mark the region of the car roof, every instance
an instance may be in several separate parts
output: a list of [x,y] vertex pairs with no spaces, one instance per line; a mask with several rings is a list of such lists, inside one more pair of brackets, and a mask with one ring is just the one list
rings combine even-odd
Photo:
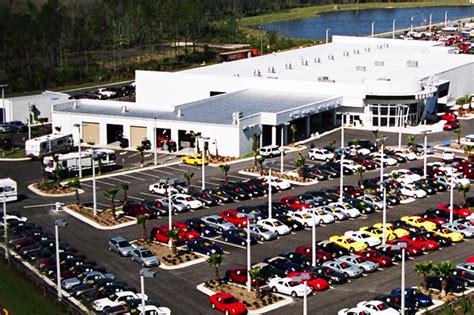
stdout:
[[113,237],[109,240],[113,240],[119,242],[124,241],[128,241],[125,237],[119,236],[115,237]]

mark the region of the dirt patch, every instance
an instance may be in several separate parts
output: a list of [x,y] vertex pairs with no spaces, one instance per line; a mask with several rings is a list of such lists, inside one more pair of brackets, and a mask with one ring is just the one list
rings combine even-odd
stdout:
[[56,194],[60,195],[61,194],[66,194],[75,192],[75,189],[60,185],[57,185],[56,182],[52,181],[43,181],[45,182],[41,182],[33,184],[33,187],[43,193],[48,194],[52,194],[52,195]]
[[[303,183],[315,181],[313,180],[315,179],[303,178],[300,176],[296,176],[290,175],[283,173],[277,172],[273,170],[272,171],[272,177],[279,178],[285,180],[289,180]],[[264,169],[262,173],[261,171],[259,167],[253,167],[251,168],[246,169],[243,171],[254,173],[259,175],[260,176],[262,174],[262,176],[268,175],[268,170]]]
[[[69,209],[97,223],[105,227],[109,227],[114,226],[120,224],[126,223],[136,220],[128,217],[120,216],[114,218],[110,209],[102,211],[97,211],[97,215],[94,217],[92,208],[80,206],[73,204],[68,206],[68,210]],[[116,212],[120,211],[120,207],[116,207]]]
[[207,159],[208,159],[210,163],[216,164],[228,162],[233,161],[238,159],[236,157],[222,156],[208,156]]
[[188,262],[195,260],[201,258],[194,253],[190,253],[183,250],[178,250],[176,256],[172,254],[172,252],[168,246],[168,245],[155,242],[143,242],[143,240],[138,240],[133,243],[139,246],[144,246],[151,250],[165,266],[176,266]]
[[258,299],[257,301],[255,291],[248,292],[245,287],[223,282],[219,285],[216,280],[212,280],[205,283],[204,286],[209,289],[215,292],[220,292],[224,293],[231,294],[236,298],[242,301],[246,306],[250,310],[256,310],[278,302],[284,299],[278,296],[271,293],[264,293],[259,301]]

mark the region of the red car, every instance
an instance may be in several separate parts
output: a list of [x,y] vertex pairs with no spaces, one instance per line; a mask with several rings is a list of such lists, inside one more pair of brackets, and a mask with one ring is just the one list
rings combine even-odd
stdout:
[[438,226],[440,226],[443,224],[447,223],[447,220],[441,217],[438,217],[436,214],[432,213],[424,213],[422,214],[416,214],[418,215],[427,221],[433,222],[434,223]]
[[191,229],[185,224],[181,222],[176,222],[172,224],[173,227],[178,229],[180,230],[179,234],[183,236],[186,240],[190,240],[199,238],[200,236],[200,234],[196,231],[192,229]]
[[235,225],[235,226],[243,228],[247,226],[249,219],[244,213],[239,212],[236,210],[232,210],[228,209],[230,210],[225,210],[220,213],[220,216],[225,220]]
[[[364,193],[361,189],[354,187],[356,186],[348,185],[343,185],[343,193],[353,198],[359,197],[364,195]],[[339,196],[340,192],[340,187],[337,187],[336,190],[336,192]]]
[[416,246],[407,242],[408,241],[403,241],[399,239],[397,240],[393,240],[388,242],[388,244],[393,245],[397,245],[401,243],[406,244],[407,244],[406,251],[412,256],[419,256],[423,254],[421,247]]
[[316,291],[323,291],[328,289],[329,287],[329,282],[324,279],[317,276],[317,274],[310,272],[290,272],[288,275],[289,278],[292,278],[292,280],[300,283],[303,284],[306,282],[307,285],[311,287]]
[[359,158],[352,158],[353,161],[362,166],[366,168],[366,170],[373,170],[377,168],[379,166],[375,162],[370,160]]
[[418,235],[411,236],[407,235],[403,236],[400,240],[408,243],[415,246],[420,247],[423,251],[427,250],[428,251],[433,251],[439,248],[439,243],[435,241],[427,239],[424,236]]
[[[318,264],[331,260],[333,257],[333,255],[319,248],[317,248],[316,253],[316,259]],[[312,247],[310,246],[299,246],[294,250],[298,253],[302,254],[311,259],[312,259]]]
[[468,257],[466,262],[469,263],[474,263],[474,256],[469,256],[471,257]]
[[[245,285],[247,284],[247,269],[245,268],[237,268],[235,269],[230,269],[226,271],[226,275],[225,277],[229,282],[233,282]],[[255,282],[255,280],[251,279],[252,286]]]
[[280,200],[283,204],[288,206],[290,207],[294,210],[302,210],[311,208],[311,205],[307,203],[305,203],[298,198],[287,196],[286,197],[282,197]]
[[216,293],[209,298],[211,305],[211,307],[227,314],[247,314],[247,310],[246,306],[232,295],[224,293]]
[[440,116],[441,120],[451,121],[453,120],[457,120],[457,116],[453,113],[452,112],[448,112]]
[[443,129],[447,131],[452,130],[454,130],[460,128],[460,124],[458,120],[456,119],[457,120],[453,120],[447,121],[443,127]]
[[[465,218],[471,215],[473,212],[467,208],[463,208],[456,204],[454,204],[453,207],[453,214],[458,215],[464,218]],[[440,209],[449,213],[450,211],[450,206],[446,204],[439,204],[438,207],[438,209]]]
[[[169,243],[170,240],[168,235],[167,234],[169,230],[168,227],[160,226],[157,226],[153,227],[150,233],[150,239],[153,240],[164,243]],[[180,245],[184,243],[185,242],[184,233],[182,235],[181,231],[178,235],[178,240],[174,241],[176,245]]]
[[393,265],[392,260],[391,258],[387,256],[382,254],[375,250],[370,249],[368,250],[360,251],[355,253],[355,254],[364,258],[371,262],[378,263],[380,267],[387,267]]

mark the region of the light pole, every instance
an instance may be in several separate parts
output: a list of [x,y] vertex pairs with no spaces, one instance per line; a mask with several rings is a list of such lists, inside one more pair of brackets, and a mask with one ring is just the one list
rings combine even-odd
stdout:
[[93,212],[94,218],[97,214],[97,209],[96,190],[96,186],[95,167],[95,151],[93,151],[91,157],[92,176],[93,192]]
[[411,21],[410,30],[412,33],[413,29],[413,24],[414,16],[411,16]]
[[269,174],[267,183],[268,187],[268,218],[271,219],[272,219],[272,186],[271,181],[272,183],[272,177],[271,172],[273,164],[274,166],[275,161],[265,161],[262,166],[264,167],[268,167],[269,169]]
[[380,190],[381,192],[383,188],[383,184],[384,166],[384,144],[387,139],[387,137],[385,136],[380,136],[377,140],[381,145],[380,162],[381,160],[380,177]]
[[374,20],[371,24],[371,37],[374,37],[375,26],[375,22]]
[[4,190],[2,194],[3,201],[2,199],[3,205],[3,220],[4,232],[5,252],[5,258],[9,263],[9,257],[8,238],[7,218],[7,217],[6,194]]
[[205,185],[205,144],[208,143],[209,139],[208,137],[200,137],[197,139],[200,139],[202,144],[201,154],[202,170],[202,190],[205,190],[206,186]]
[[399,127],[398,144],[398,148],[400,151],[402,144],[402,135],[404,123],[403,122],[402,115],[403,111],[403,107],[400,103],[398,106],[399,122]]
[[392,38],[395,38],[395,29],[396,31],[395,27],[396,19],[393,19],[392,24]]
[[75,124],[72,126],[78,129],[78,145],[79,163],[79,178],[82,178],[82,163],[81,146],[81,125],[79,124]]
[[382,222],[382,244],[385,245],[386,243],[387,238],[386,217],[386,209],[387,211],[386,202],[386,185],[383,181],[381,184],[383,188],[382,192],[383,194],[383,206],[382,217],[383,215]]
[[448,11],[445,11],[445,16],[444,27],[448,26],[447,25],[448,19]]
[[59,240],[59,227],[66,227],[69,223],[63,219],[59,219],[55,221],[55,237],[56,259],[56,269],[57,291],[57,295],[59,303],[62,299],[61,278],[60,265],[60,261]]
[[396,245],[392,245],[393,249],[399,250],[401,249],[402,262],[401,267],[401,306],[400,311],[402,315],[406,314],[405,313],[405,252],[407,245],[406,243],[400,243]]
[[306,290],[307,282],[306,280],[304,281],[305,291],[303,295],[303,315],[307,315],[308,314],[307,309],[307,297]]
[[316,225],[315,212],[313,212],[312,215],[312,267],[315,267],[316,265]]
[[329,42],[329,34],[330,28],[327,28],[326,31],[326,44],[330,43]]
[[421,133],[424,133],[424,155],[423,172],[423,176],[425,180],[427,177],[427,134],[433,132],[430,130],[426,130]]
[[5,88],[9,86],[6,84],[0,84],[0,88],[2,89],[2,101],[3,117],[3,121],[6,122],[6,111],[5,107],[4,90]]
[[156,121],[156,115],[154,118],[153,141],[154,149],[154,165],[156,166],[158,164],[157,159],[157,142]]
[[454,185],[455,187],[454,178],[454,171],[452,167],[451,169],[450,188],[450,205],[449,222],[452,223],[453,223],[453,219],[454,203]]
[[[171,193],[171,185],[169,181],[168,182],[168,220],[168,228],[170,232],[172,228],[172,212]],[[172,246],[172,241],[170,237],[169,242],[169,247],[171,250]]]
[[281,146],[280,163],[280,173],[283,174],[284,172],[284,151],[283,147],[284,143],[284,132],[287,125],[288,127],[289,123],[283,123],[281,126]]
[[247,246],[247,291],[250,292],[251,292],[251,279],[250,275],[251,261],[251,247],[250,226],[250,220],[247,220],[247,242],[246,240]]
[[142,309],[141,314],[145,314],[145,287],[144,278],[153,278],[155,274],[155,272],[147,268],[141,268],[139,272],[140,276],[141,292],[141,307]]
[[341,148],[340,167],[340,191],[339,202],[343,202],[343,193],[344,173],[344,168],[343,163],[345,154],[344,147],[344,142],[345,122],[345,113],[341,114],[341,122],[342,120],[341,127]]
[[434,14],[430,13],[429,16],[429,30],[431,33],[432,29],[432,15]]

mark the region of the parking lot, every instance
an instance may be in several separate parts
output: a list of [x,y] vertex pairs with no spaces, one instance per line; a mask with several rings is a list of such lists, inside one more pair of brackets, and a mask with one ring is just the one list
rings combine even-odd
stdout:
[[[48,230],[52,230],[54,220],[62,217],[71,223],[61,235],[63,239],[82,251],[122,279],[139,288],[139,266],[128,259],[106,251],[107,240],[111,237],[121,235],[134,240],[143,234],[139,225],[115,231],[99,231],[65,214],[51,211],[52,205],[55,201],[72,202],[74,197],[60,198],[45,198],[34,195],[26,189],[27,185],[41,178],[39,161],[0,165],[7,175],[18,180],[20,192],[24,194],[23,200],[11,204],[9,208],[20,212]],[[213,270],[205,263],[174,271],[165,271],[158,268],[155,279],[146,279],[146,289],[148,294],[163,305],[171,308],[174,314],[218,314],[209,308],[208,297],[195,290],[196,285],[212,278]],[[334,314],[343,307],[349,307],[378,294],[385,293],[400,285],[400,266],[394,266],[324,292],[317,292],[308,299],[310,313]],[[157,198],[148,192],[148,185],[162,178],[176,177],[182,179],[185,172],[193,172],[192,187],[198,189],[201,185],[201,168],[182,164],[175,158],[176,163],[168,165],[160,165],[154,168],[126,174],[118,174],[97,180],[98,209],[107,209],[110,202],[103,197],[103,190],[126,183],[129,185],[128,198],[138,200]],[[260,262],[267,258],[311,243],[311,231],[305,230],[280,237],[276,240],[252,246],[252,263]],[[407,285],[418,285],[421,279],[413,271],[414,264],[426,258],[435,261],[450,260],[454,263],[460,262],[474,252],[473,242],[468,240],[460,244],[407,261]],[[382,221],[382,214],[378,212],[358,218],[317,227],[317,239],[321,240]],[[449,193],[441,193],[411,203],[388,208],[387,215],[388,220],[394,220],[404,215],[413,214],[449,201]],[[246,250],[243,246],[226,243],[218,236],[213,238],[224,250],[223,264],[220,269],[221,277],[228,268],[242,267],[246,265]],[[216,214],[225,209],[243,205],[254,205],[266,203],[267,199],[263,197],[246,201],[202,209],[177,215],[172,219],[181,221],[193,217]],[[338,186],[340,180],[334,179],[307,187],[296,187],[292,190],[277,193],[272,197],[275,201],[283,196],[300,194],[308,190]],[[206,186],[212,188],[224,183],[224,174],[216,167],[206,167]],[[243,180],[250,177],[237,173],[242,169],[253,165],[253,160],[236,165],[232,165],[229,174],[229,180],[234,181]],[[273,314],[301,313],[302,303],[299,298],[294,304],[272,312]],[[82,185],[85,193],[80,195],[83,203],[91,203],[91,181],[85,181]],[[296,168],[294,161],[296,153],[285,155],[285,171]],[[336,131],[333,135],[314,141],[316,146],[323,146],[333,139],[338,140],[340,134]],[[355,131],[349,138],[370,138],[370,132]],[[421,159],[397,166],[397,168],[406,168],[423,165]],[[167,218],[152,219],[149,223],[150,229],[154,224],[167,225]],[[345,183],[355,185],[358,180],[358,175],[345,176]],[[378,177],[380,169],[364,172],[364,178]],[[135,161],[136,155],[128,152],[117,157]],[[431,142],[453,135],[445,133],[434,135]],[[154,155],[147,151],[147,159],[152,161]],[[456,191],[454,200],[459,202],[461,197]],[[31,172],[19,172],[24,167],[30,168]],[[278,162],[273,166],[279,170],[279,158],[275,158]],[[394,145],[396,136],[389,139]],[[122,199],[122,193],[118,193],[117,199]],[[166,160],[169,156],[164,155],[161,159]],[[388,167],[386,173],[394,168]],[[307,164],[316,163],[308,160]]]

